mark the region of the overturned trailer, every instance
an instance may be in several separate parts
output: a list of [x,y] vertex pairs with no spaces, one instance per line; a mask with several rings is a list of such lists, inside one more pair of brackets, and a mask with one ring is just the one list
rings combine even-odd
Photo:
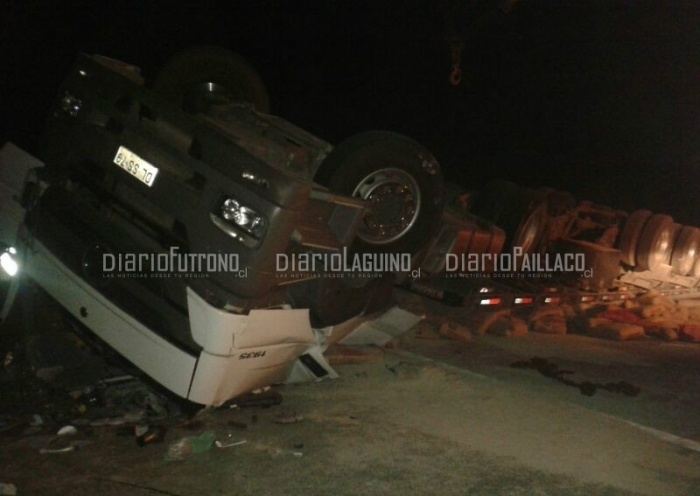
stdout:
[[572,194],[543,187],[536,190],[521,187],[507,181],[495,180],[476,192],[453,191],[439,231],[421,266],[422,279],[406,282],[406,286],[425,295],[452,303],[485,307],[526,306],[545,304],[607,302],[629,299],[650,289],[677,299],[700,297],[700,228],[676,224],[671,216],[640,209],[631,213],[586,201],[577,201]]

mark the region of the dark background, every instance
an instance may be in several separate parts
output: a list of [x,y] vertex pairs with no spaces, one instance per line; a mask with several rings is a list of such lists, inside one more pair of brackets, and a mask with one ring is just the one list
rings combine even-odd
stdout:
[[[502,13],[491,0],[319,1],[274,1],[268,0],[199,2],[184,7],[161,1],[3,0],[1,26],[0,136],[32,150],[49,102],[78,52],[100,53],[141,66],[147,78],[175,51],[197,44],[217,44],[241,53],[257,68],[268,86],[275,113],[333,143],[365,129],[390,129],[410,135],[431,149],[441,163],[448,179],[472,190],[491,178],[505,178],[529,186],[547,185],[571,191],[580,197],[628,210],[644,208],[673,215],[676,221],[700,226],[700,16],[700,1],[521,0],[509,14]],[[463,36],[462,83],[456,88],[449,85],[450,51],[446,38],[453,31]]]

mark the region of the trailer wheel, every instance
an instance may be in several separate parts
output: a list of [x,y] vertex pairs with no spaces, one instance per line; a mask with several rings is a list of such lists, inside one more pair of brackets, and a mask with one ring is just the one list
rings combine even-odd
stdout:
[[674,272],[680,275],[685,276],[691,272],[700,252],[700,230],[696,228],[688,226],[684,226],[680,230],[676,238],[671,255],[671,263]]
[[533,206],[529,205],[525,207],[526,214],[521,220],[516,230],[511,242],[511,248],[517,247],[521,248],[523,253],[532,253],[537,251],[540,245],[544,231],[545,232],[547,221],[547,209],[545,203],[540,203]]
[[204,112],[211,104],[237,102],[250,102],[258,110],[266,113],[270,111],[270,103],[268,94],[262,79],[254,68],[240,55],[220,47],[202,46],[181,51],[168,60],[155,77],[152,89],[188,112],[195,113]]
[[506,181],[496,180],[487,184],[480,193],[472,209],[472,213],[501,227],[506,232],[506,246],[511,249],[517,247],[522,249],[523,253],[533,253],[538,249],[543,235],[546,229],[548,216],[547,211],[547,198],[546,191],[537,191],[520,188],[516,184]]
[[650,217],[644,226],[638,241],[636,252],[636,257],[637,267],[642,270],[655,270],[662,264],[668,261],[673,242],[674,224],[673,220],[670,216],[661,214],[655,214]]
[[621,261],[629,266],[636,266],[636,252],[638,241],[645,224],[653,214],[647,210],[638,210],[629,215],[625,223],[619,239],[618,248],[621,252]]
[[444,186],[440,166],[430,152],[418,143],[402,135],[385,131],[371,131],[358,134],[340,143],[323,162],[315,180],[328,186],[331,191],[365,200],[370,210],[358,230],[353,249],[359,252],[412,253],[412,268],[419,265],[429,243],[439,227],[444,201]]

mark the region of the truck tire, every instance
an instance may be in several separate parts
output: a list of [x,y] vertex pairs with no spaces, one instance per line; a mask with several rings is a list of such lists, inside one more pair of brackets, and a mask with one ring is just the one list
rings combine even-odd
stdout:
[[254,68],[240,55],[219,47],[203,46],[192,48],[179,52],[167,61],[157,74],[152,85],[152,89],[190,113],[204,112],[209,105],[217,103],[248,102],[254,105],[257,110],[266,113],[270,112],[270,103],[268,94],[262,79]]
[[661,214],[653,214],[647,221],[639,237],[636,250],[636,267],[642,270],[655,270],[662,264],[668,261],[672,247],[673,242],[674,224],[672,217]]
[[368,131],[353,136],[336,146],[324,161],[315,179],[334,192],[366,200],[370,210],[358,230],[356,240],[352,248],[357,252],[396,253],[410,253],[412,257],[412,267],[417,267],[426,253],[427,246],[439,227],[444,203],[444,184],[439,164],[429,151],[413,140],[402,135],[386,131]]
[[670,261],[674,272],[682,276],[689,275],[695,264],[700,252],[700,230],[696,228],[688,226],[682,226],[676,238],[674,243]]
[[515,184],[507,181],[495,180],[487,184],[480,193],[472,209],[472,213],[495,224],[504,230],[506,235],[506,248],[511,249],[518,247],[522,249],[523,253],[532,253],[537,251],[547,226],[547,199],[546,191],[540,192],[521,188]]
[[621,252],[621,261],[627,265],[633,267],[636,265],[636,252],[638,241],[645,224],[652,215],[652,212],[645,210],[637,210],[628,216],[619,238],[618,248]]

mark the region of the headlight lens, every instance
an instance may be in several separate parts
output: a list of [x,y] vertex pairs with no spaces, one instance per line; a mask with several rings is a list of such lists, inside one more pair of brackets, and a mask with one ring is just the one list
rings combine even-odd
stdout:
[[232,198],[225,198],[220,204],[217,212],[211,214],[211,218],[214,223],[232,237],[238,240],[247,246],[252,247],[256,246],[264,234],[266,226],[266,219],[256,211],[242,204],[238,201]]
[[242,205],[236,200],[230,198],[225,200],[221,208],[222,217],[226,220],[234,223],[238,226],[259,239],[262,234],[264,227],[264,221],[263,217],[253,210],[247,207]]

